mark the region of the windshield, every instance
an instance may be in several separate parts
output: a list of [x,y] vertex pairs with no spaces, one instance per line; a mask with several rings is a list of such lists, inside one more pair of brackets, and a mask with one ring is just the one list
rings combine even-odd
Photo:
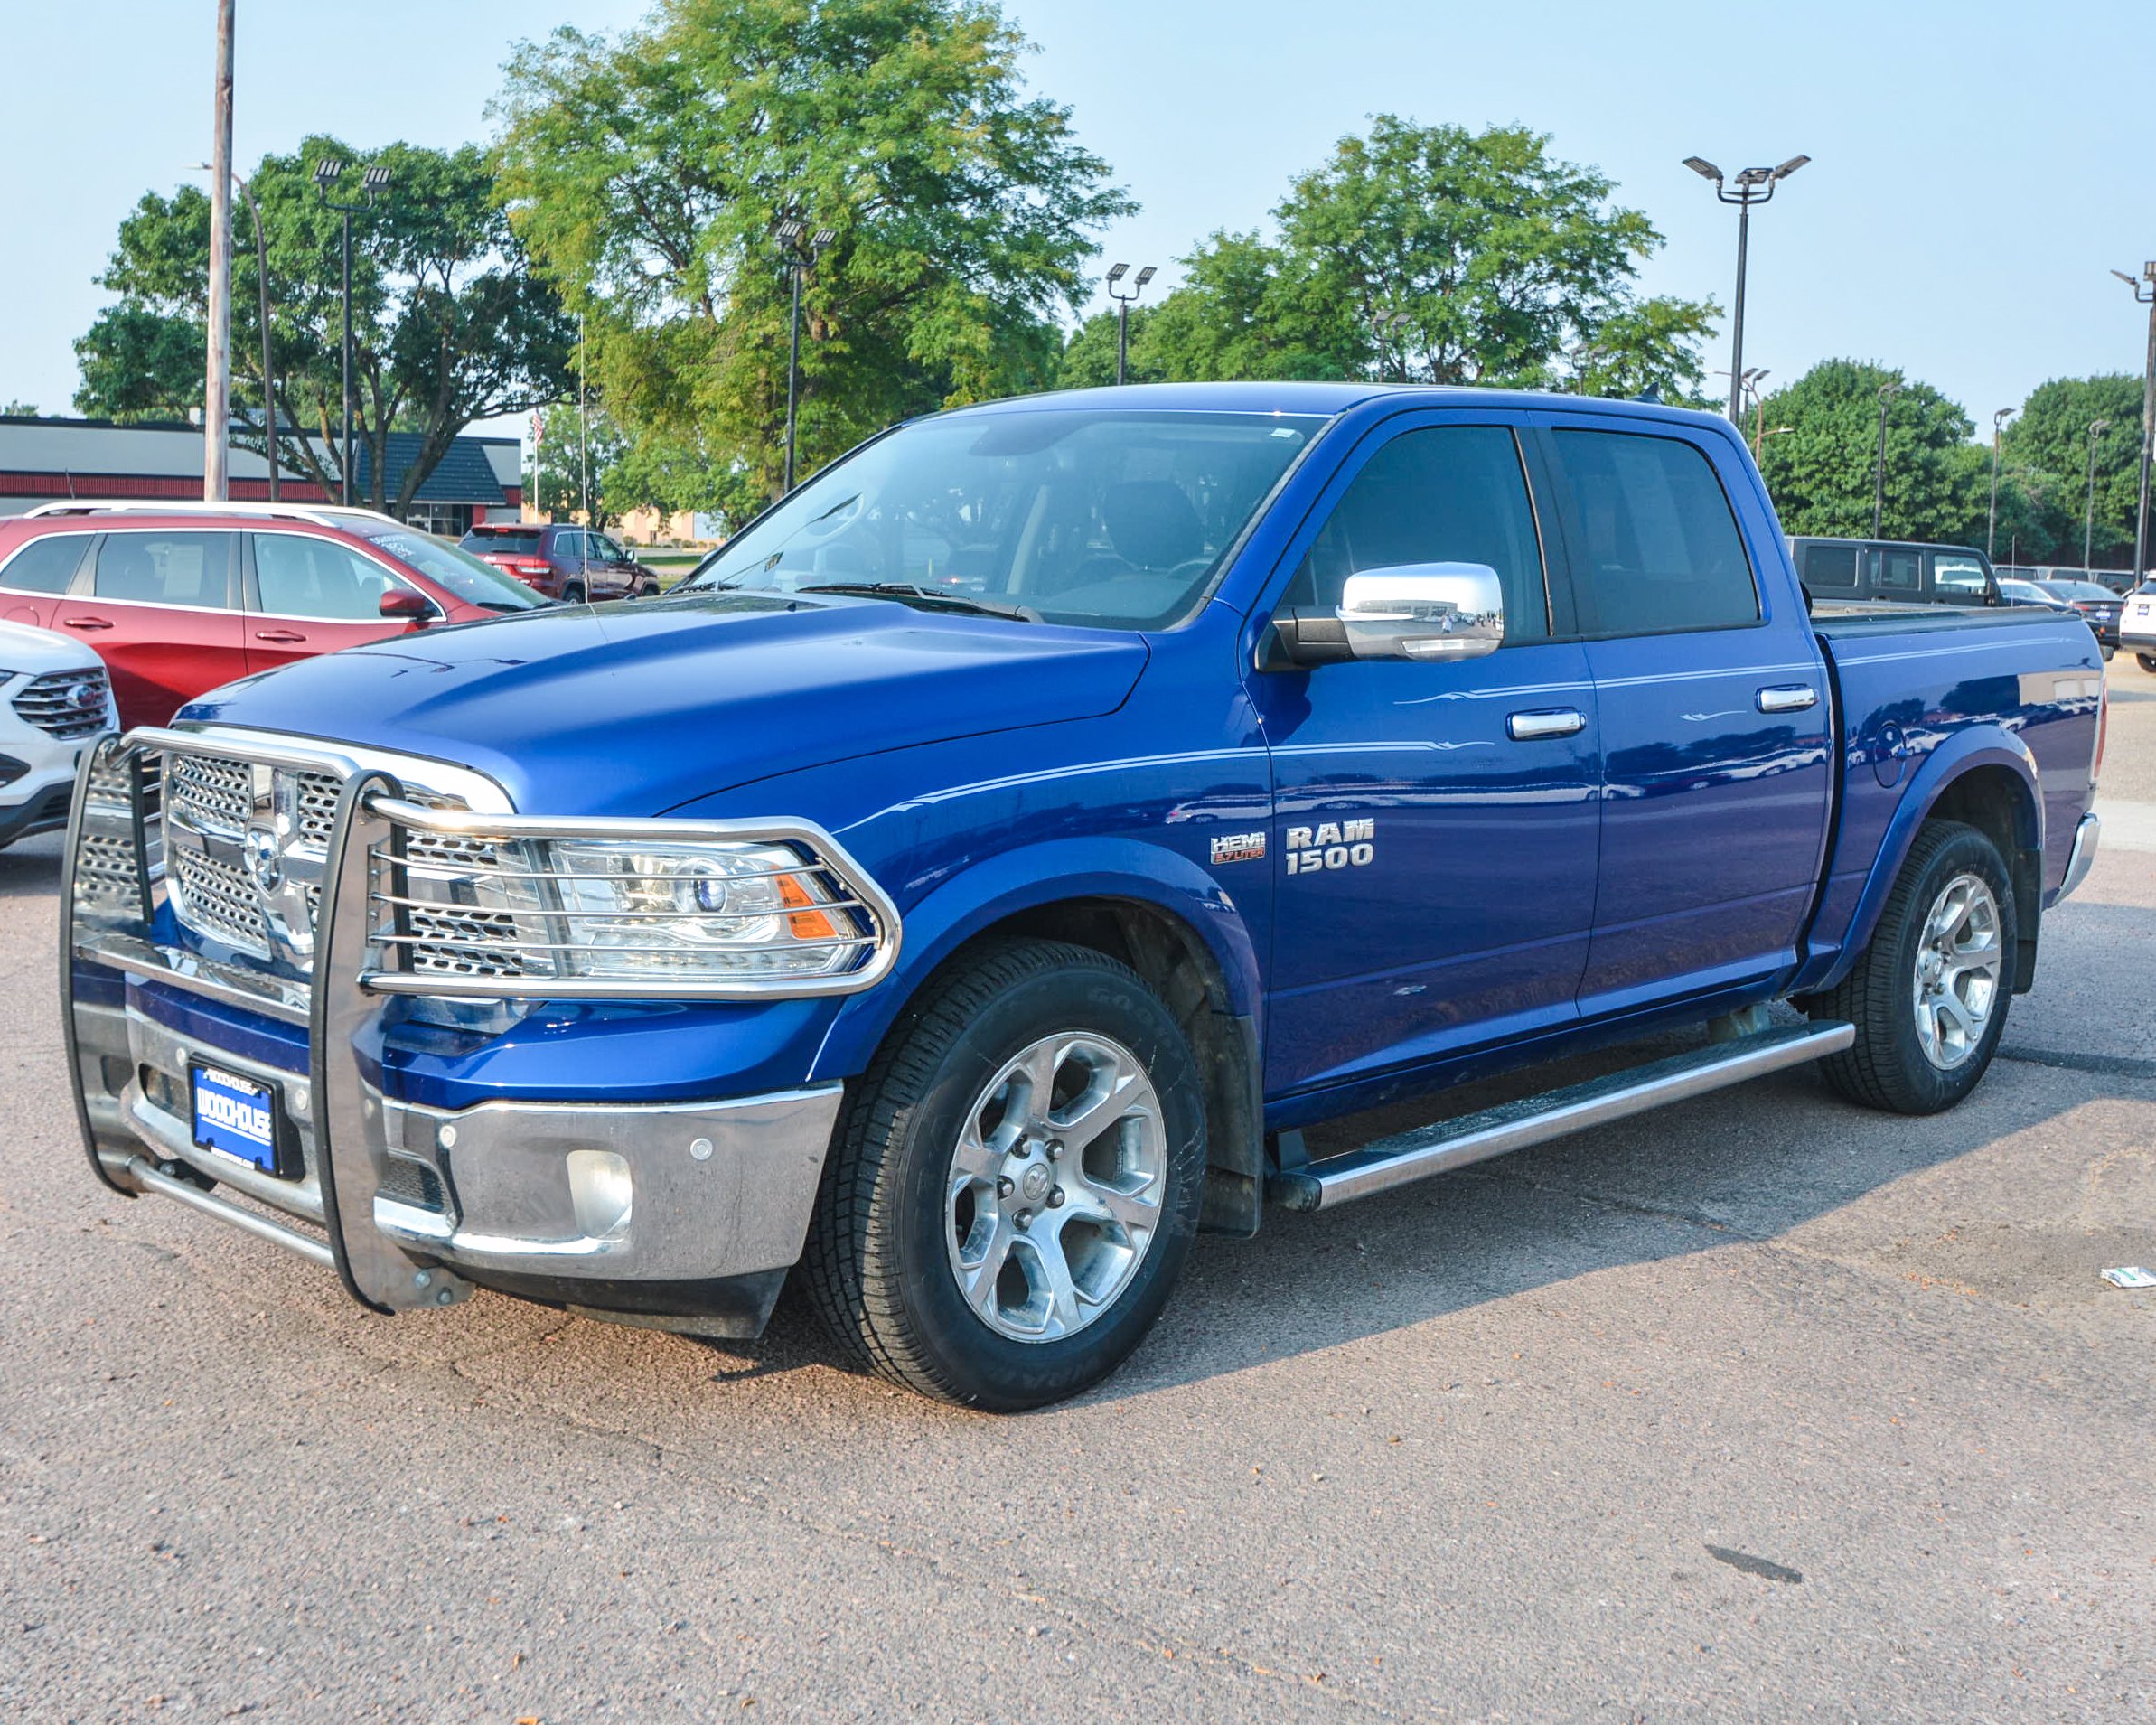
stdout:
[[1072,409],[953,415],[908,425],[827,470],[707,559],[678,591],[725,587],[786,591],[888,584],[939,595],[1023,605],[1049,623],[1133,629],[1170,626],[1195,609],[1223,555],[1256,508],[1326,421],[1315,416]]
[[344,527],[464,601],[483,608],[504,613],[536,608],[548,603],[530,588],[464,550],[408,527],[387,522],[343,522]]
[[2107,602],[2118,596],[2108,588],[2097,583],[2074,580],[2057,580],[2042,584],[2055,595],[2069,602]]

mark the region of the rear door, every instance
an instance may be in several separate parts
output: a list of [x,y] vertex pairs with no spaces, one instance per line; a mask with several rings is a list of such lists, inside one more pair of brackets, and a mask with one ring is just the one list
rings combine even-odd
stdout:
[[1887,546],[1871,548],[1868,553],[1870,597],[1900,603],[1922,602],[1930,596],[1925,587],[1922,550],[1917,548]]
[[97,537],[94,531],[42,533],[31,539],[0,566],[0,619],[52,628],[58,602],[73,586],[79,574],[84,574]]
[[378,608],[383,593],[403,585],[382,565],[333,539],[297,532],[263,531],[248,534],[251,554],[248,574],[247,660],[252,671],[406,633],[412,625],[406,620],[382,618]]
[[100,536],[85,594],[82,580],[52,608],[57,627],[92,644],[107,661],[123,725],[164,724],[187,701],[247,672],[242,622],[236,602],[239,534],[228,532],[116,526]]
[[1797,937],[1817,886],[1831,801],[1830,706],[1823,657],[1786,577],[1758,581],[1754,564],[1778,571],[1782,548],[1763,514],[1746,532],[1729,499],[1751,483],[1723,439],[1639,422],[1587,420],[1549,433],[1599,723],[1604,758],[1600,853],[1593,925],[1579,1005],[1586,1017],[1621,1011],[1669,997],[1744,984],[1793,965]]

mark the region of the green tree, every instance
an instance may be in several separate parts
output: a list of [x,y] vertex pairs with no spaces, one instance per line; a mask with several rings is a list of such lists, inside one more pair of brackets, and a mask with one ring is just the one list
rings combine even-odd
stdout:
[[[1115,384],[1119,334],[1118,314],[1112,310],[1092,314],[1075,328],[1065,342],[1055,375],[1055,386],[1068,389]],[[1154,307],[1137,305],[1129,312],[1129,350],[1126,378],[1132,384],[1169,380],[1169,375],[1161,366],[1158,354],[1146,344],[1146,333],[1156,314]]]
[[[1067,108],[1024,93],[1017,63],[1026,43],[990,0],[661,0],[641,27],[612,39],[564,29],[512,58],[500,115],[502,180],[517,231],[548,274],[589,318],[593,376],[624,421],[681,445],[701,440],[722,473],[746,466],[768,496],[780,485],[786,385],[790,260],[804,270],[800,464],[808,471],[895,419],[940,406],[1045,386],[1063,347],[1055,318],[1080,296],[1093,229],[1135,207],[1106,181],[1106,164],[1073,142]],[[785,220],[836,235],[820,256],[773,239]]]
[[1988,497],[1988,454],[1970,442],[1974,428],[1962,408],[1929,385],[1906,380],[1899,371],[1847,359],[1823,361],[1789,386],[1765,398],[1765,424],[1791,429],[1765,442],[1760,464],[1785,530],[1794,534],[1867,536],[1871,532],[1880,388],[1889,383],[1899,387],[1888,401],[1883,533],[1889,537],[1982,544]]
[[[1383,114],[1365,136],[1343,138],[1326,164],[1297,178],[1274,212],[1279,238],[1217,231],[1183,260],[1186,278],[1148,321],[1143,349],[1148,367],[1163,376],[1196,379],[1403,377],[1421,382],[1561,388],[1631,395],[1652,386],[1668,398],[1689,398],[1703,375],[1698,343],[1712,326],[1712,302],[1638,297],[1634,284],[1638,265],[1662,240],[1642,212],[1612,203],[1613,183],[1597,170],[1551,158],[1546,136],[1521,127],[1423,127]],[[1380,312],[1400,318],[1381,350],[1373,320]]]
[[2087,509],[2091,423],[2108,420],[2108,427],[2095,439],[2095,488],[2092,555],[2097,567],[2128,567],[2133,560],[2138,492],[2137,458],[2141,445],[2142,380],[2122,374],[2049,380],[2033,390],[2002,436],[2002,515],[2009,486],[2032,505],[2018,523],[2023,562],[2080,565],[2083,558],[2085,512]]
[[[338,202],[361,202],[360,174],[370,164],[389,168],[392,186],[372,209],[354,217],[355,435],[370,448],[371,502],[400,513],[462,430],[473,420],[520,411],[563,393],[573,328],[553,291],[533,277],[494,196],[490,166],[475,146],[444,152],[398,144],[364,156],[333,138],[315,137],[293,155],[267,156],[249,178],[268,246],[277,419],[284,463],[331,488],[337,484],[342,414],[340,220],[315,192],[314,164],[330,157],[348,164],[334,191]],[[202,402],[211,200],[190,185],[169,197],[149,192],[120,223],[117,248],[98,284],[119,296],[76,344],[82,377],[78,408],[115,417],[169,417]],[[235,408],[257,428],[235,440],[264,448],[257,248],[244,206],[235,222],[232,351]],[[386,434],[392,429],[417,432],[422,442],[395,495],[384,493]]]

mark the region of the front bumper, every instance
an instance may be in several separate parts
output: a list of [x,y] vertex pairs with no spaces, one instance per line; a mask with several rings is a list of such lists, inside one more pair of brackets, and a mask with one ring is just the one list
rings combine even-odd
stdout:
[[[843,1092],[836,1083],[706,1101],[649,1102],[491,1100],[463,1108],[427,1106],[390,1092],[381,1053],[386,997],[361,987],[367,895],[326,889],[306,1028],[249,1013],[213,975],[191,969],[104,915],[76,881],[88,827],[96,827],[86,769],[75,802],[61,891],[69,922],[61,966],[64,1014],[78,1114],[96,1172],[117,1191],[169,1196],[337,1271],[354,1298],[381,1312],[450,1305],[479,1285],[609,1317],[728,1336],[756,1334],[803,1242]],[[274,1087],[293,1179],[254,1169],[193,1141],[190,1071],[203,1062]],[[355,778],[340,817],[348,842],[336,876],[366,877],[348,865],[367,839]]]

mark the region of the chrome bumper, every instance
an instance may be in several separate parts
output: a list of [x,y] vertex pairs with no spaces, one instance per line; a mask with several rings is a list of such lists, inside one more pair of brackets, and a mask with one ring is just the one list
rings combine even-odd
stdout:
[[2101,821],[2096,814],[2091,812],[2084,815],[2078,822],[2065,876],[2052,904],[2062,902],[2084,882],[2095,861],[2100,838]]
[[[656,1104],[492,1101],[459,1111],[418,1106],[384,1093],[359,1050],[370,1043],[385,999],[359,987],[367,927],[365,848],[380,837],[363,797],[380,780],[362,773],[344,788],[311,998],[310,1070],[299,1074],[220,1046],[127,1005],[75,998],[77,959],[219,999],[230,994],[181,967],[158,970],[158,950],[112,923],[75,888],[85,822],[99,818],[79,785],[62,880],[68,937],[61,943],[63,1018],[79,1119],[96,1172],[117,1191],[166,1195],[335,1270],[361,1303],[385,1313],[453,1304],[482,1285],[667,1327],[754,1334],[803,1242],[843,1092],[837,1083],[742,1098]],[[224,1158],[193,1143],[187,1096],[191,1065],[201,1060],[277,1087],[302,1174],[286,1180]]]

